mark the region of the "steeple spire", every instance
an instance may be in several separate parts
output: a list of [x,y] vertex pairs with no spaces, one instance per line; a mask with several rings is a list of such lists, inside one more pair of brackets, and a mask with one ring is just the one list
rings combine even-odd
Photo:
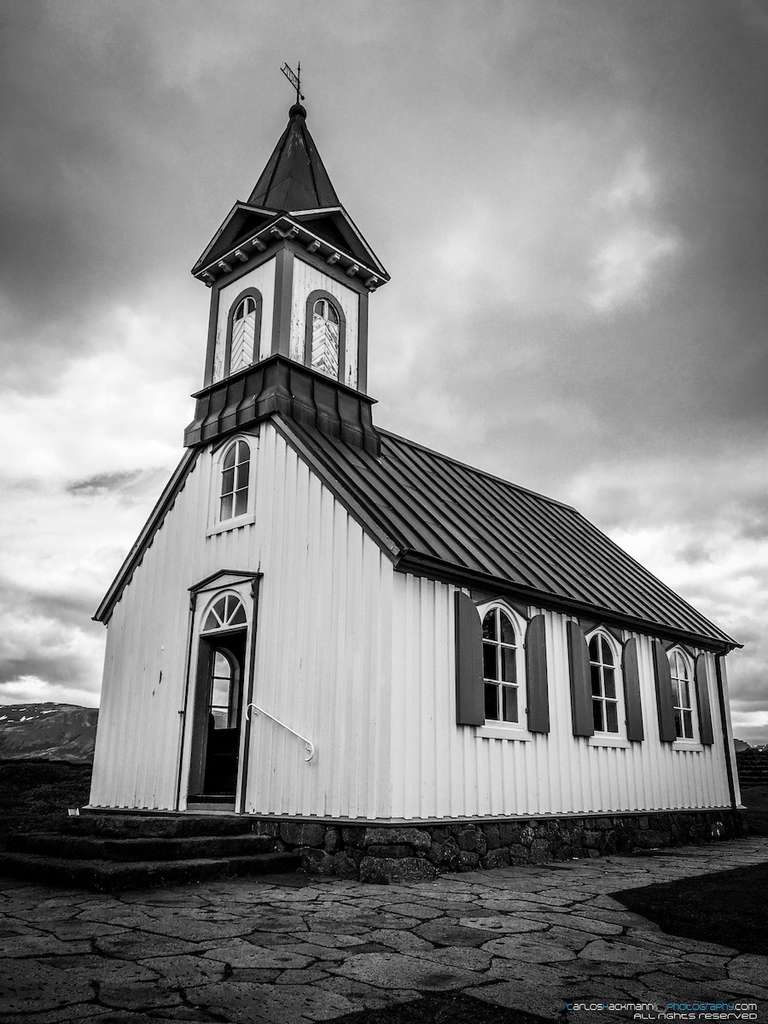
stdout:
[[259,178],[248,200],[249,205],[271,210],[295,211],[339,207],[340,202],[306,124],[307,110],[299,101],[290,107],[288,124]]

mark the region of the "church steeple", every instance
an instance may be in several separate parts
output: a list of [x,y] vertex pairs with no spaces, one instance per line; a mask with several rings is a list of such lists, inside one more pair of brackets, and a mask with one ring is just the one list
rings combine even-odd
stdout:
[[[390,279],[387,272],[342,205],[306,124],[307,110],[298,100],[290,109],[288,123],[246,202],[237,201],[191,271],[212,289],[204,388],[198,395],[197,416],[185,435],[187,444],[199,444],[276,410],[372,450],[378,449],[366,391],[368,295]],[[281,381],[278,387],[271,385],[269,402],[263,393],[268,375],[274,384],[276,367]]]

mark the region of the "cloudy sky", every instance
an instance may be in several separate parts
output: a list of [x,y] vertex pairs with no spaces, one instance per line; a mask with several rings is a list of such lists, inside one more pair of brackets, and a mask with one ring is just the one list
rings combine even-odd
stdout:
[[104,630],[89,619],[180,454],[182,430],[193,414],[189,394],[201,384],[209,292],[187,272],[236,198],[246,198],[285,124],[291,93],[278,71],[283,60],[303,62],[310,129],[343,201],[393,276],[371,304],[370,383],[379,424],[577,506],[627,549],[746,646],[728,661],[737,736],[768,741],[768,466],[766,461],[768,280],[768,4],[759,0],[475,0],[471,3],[255,0],[2,0],[0,199],[0,436],[5,440],[0,483],[0,703],[46,699],[98,704]]

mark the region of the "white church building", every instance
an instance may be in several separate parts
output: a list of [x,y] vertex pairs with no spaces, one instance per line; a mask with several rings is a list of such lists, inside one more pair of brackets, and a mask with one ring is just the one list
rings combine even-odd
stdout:
[[108,629],[90,808],[234,814],[310,822],[435,826],[609,818],[639,828],[668,814],[674,839],[690,811],[699,829],[718,828],[739,805],[724,659],[737,643],[635,561],[573,508],[445,456],[375,426],[367,379],[369,299],[390,277],[342,205],[308,131],[304,106],[290,109],[289,122],[247,201],[236,203],[191,271],[211,294],[203,385],[184,436],[185,453],[95,615]]

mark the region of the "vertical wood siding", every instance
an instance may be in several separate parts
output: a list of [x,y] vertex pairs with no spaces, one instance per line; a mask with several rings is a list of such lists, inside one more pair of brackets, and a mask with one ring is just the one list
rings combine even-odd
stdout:
[[228,317],[234,300],[245,288],[256,288],[262,293],[262,304],[260,337],[257,341],[257,352],[253,355],[256,360],[266,359],[270,354],[272,331],[275,279],[275,262],[274,257],[220,290],[219,298],[214,355],[213,381],[221,380],[223,374]]
[[[166,809],[174,807],[189,628],[189,587],[223,568],[262,572],[253,701],[314,742],[317,752],[311,765],[304,762],[305,748],[295,736],[259,715],[252,722],[246,810],[257,812],[387,817],[390,813],[388,688],[391,664],[391,619],[392,565],[270,425],[263,426],[255,460],[255,523],[206,537],[213,458],[204,451],[112,614],[108,631],[102,703],[96,746],[91,803],[100,806]],[[182,796],[186,793],[187,742]]]
[[307,299],[312,291],[319,289],[329,292],[341,305],[346,322],[345,343],[345,362],[343,382],[351,387],[357,387],[358,371],[358,346],[359,296],[353,289],[346,287],[334,278],[319,271],[302,260],[295,257],[293,271],[293,286],[291,308],[290,335],[290,357],[299,362],[304,362]]

